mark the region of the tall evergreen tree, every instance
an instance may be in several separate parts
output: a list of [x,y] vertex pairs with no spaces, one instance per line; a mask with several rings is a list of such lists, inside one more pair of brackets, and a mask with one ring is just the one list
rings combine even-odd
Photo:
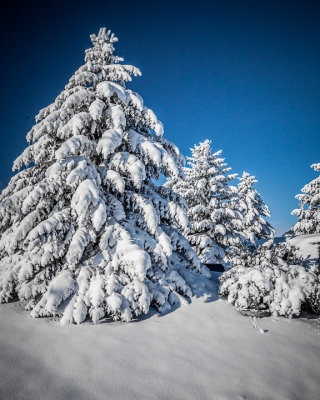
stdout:
[[243,247],[243,239],[240,233],[242,229],[242,217],[238,209],[238,196],[236,188],[227,184],[238,175],[227,173],[231,170],[221,157],[222,150],[212,153],[211,142],[208,139],[191,149],[192,157],[187,157],[189,168],[184,168],[185,179],[175,178],[168,181],[165,185],[181,195],[186,201],[188,208],[188,216],[193,228],[188,232],[187,237],[192,247],[197,253],[202,263],[220,263],[227,267],[240,264]]
[[255,177],[244,171],[243,174],[239,179],[238,188],[238,193],[240,198],[239,205],[239,209],[243,216],[243,233],[249,244],[255,248],[257,240],[264,239],[272,239],[274,235],[274,230],[270,224],[265,219],[266,217],[270,217],[270,212],[267,206],[263,201],[260,195],[253,186],[257,181]]
[[191,290],[186,279],[194,272],[206,274],[196,255],[180,232],[188,227],[188,220],[178,196],[168,189],[154,184],[160,173],[168,177],[179,175],[183,159],[176,146],[162,138],[163,126],[139,95],[126,88],[126,82],[141,73],[136,67],[120,64],[123,59],[113,55],[116,37],[102,28],[97,36],[91,35],[93,46],[86,51],[85,64],[77,70],[55,102],[39,112],[35,124],[26,137],[30,144],[14,164],[15,171],[27,167],[14,176],[0,197],[0,301],[5,302],[16,296],[25,303],[32,316],[62,316],[62,323],[81,323],[88,316],[95,322],[106,316],[127,321],[149,310],[152,303],[161,311],[168,309],[177,299],[176,292],[191,296]]
[[[293,210],[292,214],[298,216],[298,221],[291,229],[294,234],[298,235],[320,233],[320,176],[319,176],[313,180],[301,189],[302,193],[295,196],[300,202],[300,208]],[[320,163],[312,164],[311,166],[316,172],[320,171]]]

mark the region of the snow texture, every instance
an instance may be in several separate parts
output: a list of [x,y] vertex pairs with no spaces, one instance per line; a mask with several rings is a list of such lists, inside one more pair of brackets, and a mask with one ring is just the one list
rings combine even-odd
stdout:
[[[93,327],[89,321],[78,327],[70,326],[61,327],[55,322],[44,319],[36,321],[30,318],[13,303],[0,305],[0,398],[8,400],[19,399],[46,400],[99,400],[108,398],[114,400],[134,399],[145,400],[167,399],[176,400],[248,399],[263,400],[318,400],[320,391],[319,361],[320,319],[305,319],[263,318],[250,321],[225,303],[206,296],[203,290],[199,290],[200,299],[193,298],[192,302],[162,316],[153,313],[136,323],[105,322]],[[99,308],[99,298],[93,301]],[[215,291],[208,288],[207,295]],[[258,329],[262,329],[265,334],[260,334]],[[93,284],[100,285],[99,280]]]

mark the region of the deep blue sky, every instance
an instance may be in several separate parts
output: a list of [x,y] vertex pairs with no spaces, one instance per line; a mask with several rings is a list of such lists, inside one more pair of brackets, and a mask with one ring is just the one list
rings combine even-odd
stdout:
[[1,89],[0,181],[2,189],[10,179],[12,162],[26,147],[25,135],[34,123],[34,117],[39,109],[54,101],[72,74],[83,62],[84,50],[90,46],[89,36],[103,26],[113,30],[119,39],[115,52],[125,58],[125,62],[139,67],[144,75],[128,86],[140,93],[148,106],[154,110],[165,126],[165,136],[176,143],[184,154],[189,155],[189,149],[193,144],[208,138],[212,139],[215,150],[221,149],[233,171],[240,173],[244,170],[256,175],[259,180],[257,188],[273,213],[271,222],[282,235],[297,219],[289,214],[298,204],[294,197],[303,185],[317,176],[309,165],[320,161],[319,147],[320,117],[320,1],[244,1],[172,1],[168,2],[110,1],[91,1],[3,2],[1,13]]

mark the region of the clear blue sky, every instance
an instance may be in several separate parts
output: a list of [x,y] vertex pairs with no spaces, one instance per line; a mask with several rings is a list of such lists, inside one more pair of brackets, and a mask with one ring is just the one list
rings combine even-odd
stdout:
[[125,58],[125,62],[138,66],[144,75],[128,86],[139,92],[147,105],[153,109],[164,124],[166,137],[177,144],[186,156],[193,144],[208,138],[212,139],[215,150],[221,149],[233,171],[240,173],[245,170],[255,175],[259,181],[257,188],[273,213],[271,221],[280,235],[297,220],[289,212],[299,204],[294,197],[305,183],[316,177],[309,164],[320,162],[319,140],[320,124],[320,1],[262,1],[193,1],[148,2],[132,1],[85,1],[3,2],[1,13],[1,89],[0,181],[2,189],[10,179],[12,162],[26,147],[25,135],[34,123],[34,117],[39,109],[54,101],[74,71],[83,63],[84,51],[90,44],[89,36],[103,26],[113,30],[119,38],[115,53]]

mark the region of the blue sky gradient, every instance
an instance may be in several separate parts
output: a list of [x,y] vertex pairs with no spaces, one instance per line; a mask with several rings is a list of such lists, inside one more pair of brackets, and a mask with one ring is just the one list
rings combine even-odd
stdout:
[[259,182],[256,186],[272,212],[271,222],[282,235],[297,219],[289,213],[299,204],[294,197],[307,182],[316,177],[316,173],[309,167],[313,163],[320,162],[319,141],[320,123],[320,1],[214,1],[210,4],[206,1],[134,2],[80,1],[59,1],[14,3],[4,2],[2,11],[1,40],[2,61],[0,66],[2,79],[0,154],[0,184],[3,189],[12,175],[12,162],[26,148],[25,136],[34,123],[34,117],[40,109],[54,101],[72,74],[83,62],[84,52],[90,45],[89,35],[104,25],[119,37],[115,52],[125,58],[125,62],[139,67],[144,75],[127,86],[138,92],[164,123],[166,138],[176,143],[184,154],[189,155],[189,147],[207,138],[212,139],[214,150],[222,149],[227,162],[239,175],[244,170],[256,176]]

